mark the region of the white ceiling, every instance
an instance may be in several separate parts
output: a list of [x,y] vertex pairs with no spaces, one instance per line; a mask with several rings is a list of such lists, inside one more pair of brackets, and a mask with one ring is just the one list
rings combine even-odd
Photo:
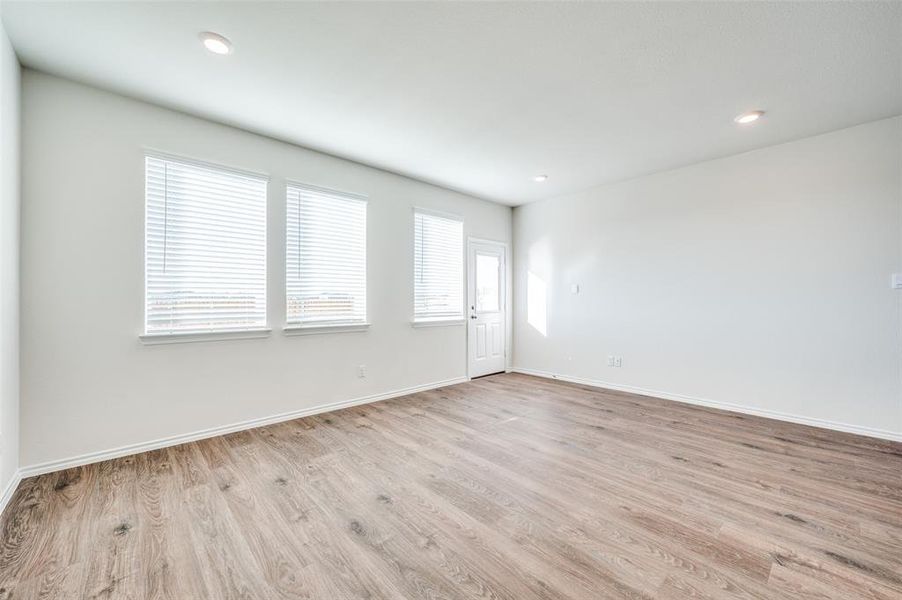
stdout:
[[[748,2],[680,3],[474,3],[6,2],[2,6],[3,22],[23,64],[319,150],[501,202],[514,205],[902,113],[902,3],[770,3]],[[226,57],[207,54],[196,37],[203,30],[217,31],[234,41],[234,53]],[[757,108],[768,110],[765,119],[750,127],[738,127],[731,119],[739,112]],[[544,184],[531,181],[540,172],[550,176]]]

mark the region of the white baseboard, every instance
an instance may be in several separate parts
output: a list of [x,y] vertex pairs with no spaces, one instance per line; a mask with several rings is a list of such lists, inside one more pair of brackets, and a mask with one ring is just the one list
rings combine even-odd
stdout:
[[601,388],[632,393],[647,396],[713,408],[827,429],[893,441],[902,442],[902,433],[848,424],[757,408],[660,391],[590,379],[570,376],[531,369],[514,367],[514,372]]
[[451,379],[343,401],[336,402],[241,422],[159,439],[81,455],[69,458],[41,463],[20,468],[18,474],[20,479],[134,454],[200,440],[272,424],[359,405],[367,404],[469,381],[466,376]]
[[0,516],[2,514],[22,479],[23,479],[21,469],[17,469],[3,490],[0,496]]

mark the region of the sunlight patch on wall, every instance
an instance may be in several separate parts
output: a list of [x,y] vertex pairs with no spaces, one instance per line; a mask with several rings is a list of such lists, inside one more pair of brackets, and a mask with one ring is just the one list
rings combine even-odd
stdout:
[[528,274],[527,291],[527,323],[543,336],[547,336],[547,312],[546,283],[534,273],[530,271]]

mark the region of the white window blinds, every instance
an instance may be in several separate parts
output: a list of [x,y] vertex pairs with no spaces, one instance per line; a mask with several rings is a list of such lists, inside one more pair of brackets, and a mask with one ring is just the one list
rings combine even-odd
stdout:
[[463,319],[463,223],[459,220],[416,211],[414,217],[414,321],[425,321]]
[[145,295],[145,333],[149,335],[233,331],[264,328],[266,323],[266,179],[233,171],[151,156],[146,156]]
[[287,323],[304,326],[354,324],[363,324],[366,320],[366,219],[367,203],[363,197],[309,186],[292,185],[287,188],[287,226],[286,263]]

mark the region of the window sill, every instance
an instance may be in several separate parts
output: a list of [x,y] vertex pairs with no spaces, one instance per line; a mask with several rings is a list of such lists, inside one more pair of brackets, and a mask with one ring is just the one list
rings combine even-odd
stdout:
[[433,327],[457,326],[466,324],[466,319],[458,318],[451,319],[441,319],[419,320],[415,320],[411,322],[411,326],[415,328]]
[[272,329],[266,328],[228,331],[194,332],[190,333],[164,333],[144,334],[139,336],[140,341],[145,345],[155,345],[197,342],[220,341],[247,339],[259,339],[269,337]]
[[283,328],[284,335],[311,335],[337,333],[342,333],[365,332],[369,330],[370,323],[345,323],[341,324],[317,325],[288,325]]

